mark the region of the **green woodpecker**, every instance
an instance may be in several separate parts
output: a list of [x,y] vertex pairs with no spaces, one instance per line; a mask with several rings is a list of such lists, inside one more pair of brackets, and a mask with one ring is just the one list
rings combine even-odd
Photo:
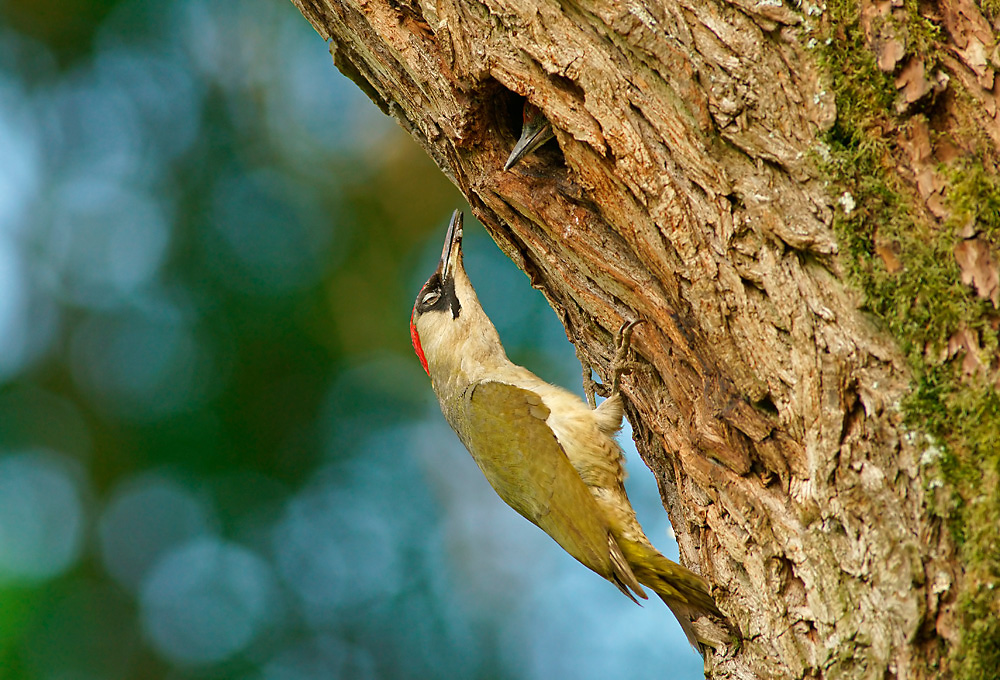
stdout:
[[523,158],[554,137],[551,125],[539,108],[526,101],[523,110],[523,118],[521,135],[504,166],[505,171],[509,170]]
[[497,332],[481,307],[462,262],[462,213],[456,210],[449,226],[440,262],[419,293],[411,317],[411,336],[416,354],[429,376],[445,417],[499,496],[512,508],[547,533],[574,558],[609,581],[630,598],[647,598],[642,585],[654,591],[676,615],[692,645],[718,643],[697,634],[691,622],[706,614],[721,616],[702,577],[660,555],[644,534],[624,490],[623,453],[612,436],[620,429],[623,415],[621,395],[614,393],[594,410],[569,391],[547,383],[508,359]]

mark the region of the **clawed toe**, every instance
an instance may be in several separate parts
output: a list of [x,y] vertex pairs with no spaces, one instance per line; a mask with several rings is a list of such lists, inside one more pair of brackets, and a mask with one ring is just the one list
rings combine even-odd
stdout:
[[624,323],[620,328],[615,339],[616,354],[612,366],[612,383],[610,393],[618,393],[621,379],[623,375],[632,373],[635,369],[639,368],[639,364],[630,358],[631,352],[631,337],[636,326],[646,321],[643,319],[633,319]]
[[619,392],[621,376],[637,370],[646,370],[646,366],[634,361],[631,350],[631,337],[636,326],[646,321],[643,319],[633,319],[623,323],[616,335],[614,343],[615,353],[611,366],[612,378],[611,385],[597,383],[593,380],[591,365],[578,347],[576,351],[577,357],[581,364],[583,379],[583,386],[587,401],[591,408],[596,408],[596,395],[606,398]]

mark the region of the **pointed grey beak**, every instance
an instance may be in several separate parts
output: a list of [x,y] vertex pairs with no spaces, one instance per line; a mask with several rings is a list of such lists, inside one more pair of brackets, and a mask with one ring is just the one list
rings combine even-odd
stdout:
[[443,248],[439,266],[441,270],[441,280],[445,281],[451,272],[453,259],[452,254],[460,254],[463,231],[463,214],[460,210],[455,210],[450,221]]
[[525,120],[522,129],[522,133],[520,138],[511,153],[504,166],[505,171],[509,170],[523,158],[554,137],[551,125],[547,119],[540,113],[530,121]]

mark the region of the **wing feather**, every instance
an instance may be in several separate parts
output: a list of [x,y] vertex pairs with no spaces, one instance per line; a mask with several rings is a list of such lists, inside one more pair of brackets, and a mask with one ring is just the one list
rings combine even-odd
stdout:
[[595,499],[569,460],[565,452],[546,422],[550,412],[539,396],[528,390],[501,382],[483,381],[472,385],[464,392],[453,414],[455,429],[491,485],[502,499],[521,515],[541,528],[569,553],[583,564],[609,580],[632,598],[629,588],[642,598],[646,597],[613,536],[608,523]]

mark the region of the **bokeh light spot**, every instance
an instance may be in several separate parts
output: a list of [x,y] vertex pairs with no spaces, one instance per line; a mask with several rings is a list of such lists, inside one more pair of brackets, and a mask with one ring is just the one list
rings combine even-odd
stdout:
[[81,491],[69,465],[56,455],[40,452],[12,454],[0,458],[0,582],[29,582],[46,580],[64,572],[78,559],[82,545],[85,523]]
[[114,317],[91,317],[79,327],[73,337],[71,350],[73,375],[82,390],[114,415],[138,421],[149,421],[193,408],[203,401],[215,386],[217,376],[214,362],[192,326],[180,313],[163,310],[146,314],[131,312]]
[[149,474],[121,485],[104,511],[98,526],[98,535],[103,563],[110,574],[120,583],[131,590],[136,590],[144,577],[160,556],[173,547],[209,533],[211,525],[210,511],[203,502],[185,487],[174,481],[157,474]]
[[332,485],[315,485],[290,502],[286,514],[275,530],[274,541],[278,565],[284,580],[297,595],[306,617],[314,623],[339,620],[345,608],[355,608],[388,596],[399,589],[402,568],[397,551],[400,543],[385,515],[372,506],[373,498],[352,488],[339,489]]
[[102,308],[119,305],[153,278],[164,258],[169,239],[169,233],[162,209],[152,197],[141,192],[125,188],[111,180],[86,176],[67,182],[60,187],[54,200],[54,212],[49,231],[42,245],[44,259],[58,290],[69,299],[79,304]]
[[55,314],[51,304],[46,300],[40,300],[33,292],[19,249],[0,231],[0,380],[17,373],[22,370],[35,358],[47,349],[54,329]]
[[203,665],[222,661],[242,651],[271,621],[275,591],[271,569],[263,559],[246,548],[219,540],[201,537],[167,553],[155,566],[143,584],[140,596],[141,615],[144,629],[151,644],[164,656],[177,663],[187,665]]
[[0,157],[3,161],[0,165],[0,231],[13,230],[23,219],[24,215],[36,193],[41,179],[38,129],[33,120],[33,113],[18,85],[0,74]]
[[161,166],[187,150],[196,140],[200,124],[199,108],[202,104],[203,88],[184,64],[174,57],[148,52],[138,51],[114,45],[98,55],[95,66],[98,83],[109,90],[119,92],[128,101],[139,126],[143,161],[152,167]]

